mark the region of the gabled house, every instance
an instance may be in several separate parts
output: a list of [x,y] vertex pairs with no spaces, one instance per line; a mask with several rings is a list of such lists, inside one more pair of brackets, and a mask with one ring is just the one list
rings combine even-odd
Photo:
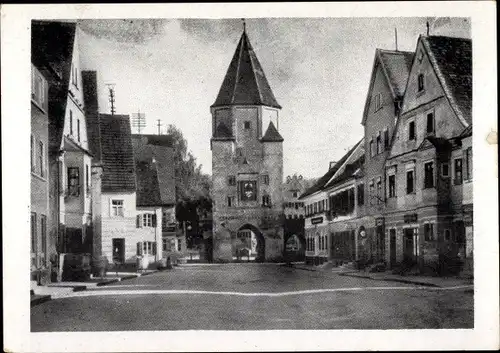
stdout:
[[48,227],[49,237],[59,253],[81,253],[90,252],[90,245],[89,241],[92,237],[91,196],[91,184],[90,169],[92,156],[88,147],[82,80],[80,69],[78,36],[79,32],[75,23],[47,21],[32,21],[32,62],[48,79],[48,107],[49,115],[48,138],[48,164],[47,171],[49,182],[49,208]]
[[49,196],[48,151],[49,132],[48,131],[49,120],[48,111],[48,81],[32,62],[31,69],[31,131],[30,138],[31,148],[30,152],[31,174],[31,189],[30,218],[31,224],[30,254],[31,280],[38,283],[50,280],[51,268],[51,258],[55,253],[55,243],[48,236]]
[[364,184],[366,198],[363,206],[360,210],[360,216],[364,216],[363,227],[359,229],[363,234],[357,234],[363,239],[363,243],[370,244],[362,251],[367,261],[379,262],[385,260],[386,247],[385,234],[385,221],[384,217],[385,207],[386,184],[385,175],[385,164],[388,154],[394,129],[401,107],[412,60],[414,53],[408,52],[376,49],[372,70],[369,88],[363,114],[362,123],[364,130],[364,149],[365,153],[364,170],[365,179]]
[[471,109],[472,103],[472,73],[471,40],[467,39],[439,36],[419,36],[407,83],[400,114],[391,143],[391,150],[386,163],[387,200],[386,205],[386,227],[388,231],[388,260],[393,265],[403,263],[407,266],[418,265],[422,269],[427,268],[433,271],[456,270],[456,266],[463,258],[465,243],[465,233],[463,203],[463,185],[466,178],[461,135],[472,123]]
[[[299,199],[305,203],[305,223],[306,263],[321,264],[335,257],[339,260],[348,261],[355,260],[356,244],[354,237],[349,231],[357,229],[359,226],[349,221],[358,217],[358,206],[357,202],[358,182],[356,178],[361,173],[360,169],[363,163],[364,147],[362,138],[337,163],[330,165],[330,169],[311,187],[305,191]],[[347,237],[339,232],[348,231]],[[342,249],[337,249],[342,242]]]
[[136,166],[138,186],[137,193],[137,206],[138,212],[144,212],[142,217],[149,217],[145,215],[155,209],[159,208],[158,220],[161,219],[160,230],[157,236],[161,245],[161,251],[157,252],[163,257],[167,257],[169,252],[179,252],[186,249],[186,242],[185,235],[177,226],[175,209],[176,203],[175,195],[174,152],[171,136],[165,135],[147,135],[133,134],[132,141]]

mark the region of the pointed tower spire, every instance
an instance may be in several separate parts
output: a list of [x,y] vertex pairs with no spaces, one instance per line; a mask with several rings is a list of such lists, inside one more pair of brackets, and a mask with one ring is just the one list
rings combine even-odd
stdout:
[[243,32],[236,49],[215,102],[212,107],[235,105],[262,105],[281,109],[272,91],[259,61],[251,45],[246,32],[246,24],[243,19]]
[[269,124],[267,129],[264,135],[261,139],[262,142],[283,142],[284,140],[282,136],[279,133],[272,121]]

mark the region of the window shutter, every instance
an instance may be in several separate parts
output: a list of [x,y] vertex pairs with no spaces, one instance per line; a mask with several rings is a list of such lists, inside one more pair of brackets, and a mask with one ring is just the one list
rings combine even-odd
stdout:
[[137,243],[137,248],[136,255],[138,256],[142,255],[142,243],[140,242]]
[[136,226],[137,228],[141,228],[142,226],[142,221],[141,223],[142,217],[142,215],[140,214],[136,216]]
[[157,225],[157,217],[156,213],[152,215],[152,227],[156,227]]

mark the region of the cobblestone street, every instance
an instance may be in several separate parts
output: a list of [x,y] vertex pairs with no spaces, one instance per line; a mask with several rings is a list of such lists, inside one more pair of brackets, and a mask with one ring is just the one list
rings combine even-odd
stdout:
[[54,300],[34,307],[31,316],[32,331],[105,331],[146,330],[260,330],[286,329],[403,329],[426,328],[473,328],[473,286],[449,287],[437,288],[343,276],[333,273],[319,273],[270,264],[226,264],[182,267],[85,291],[73,293],[73,297]]

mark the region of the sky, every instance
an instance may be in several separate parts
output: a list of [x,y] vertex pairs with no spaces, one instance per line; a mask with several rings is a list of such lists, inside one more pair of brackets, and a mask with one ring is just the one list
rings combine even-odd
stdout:
[[[376,48],[395,49],[395,27],[399,50],[414,51],[419,34],[426,34],[426,21],[430,22],[430,34],[471,38],[469,19],[463,18],[267,18],[246,20],[247,34],[279,104],[283,107],[280,113],[280,132],[284,139],[284,176],[296,174],[309,178],[318,178],[326,172],[330,161],[337,161],[363,136],[362,117]],[[210,106],[214,102],[242,32],[242,19],[141,19],[111,20],[79,20],[81,62],[83,70],[97,70],[100,112],[110,112],[106,83],[114,83],[116,100],[115,105],[117,114],[145,113],[147,126],[142,133],[158,133],[157,120],[161,120],[163,134],[170,123],[182,130],[192,152],[205,173],[211,174],[211,121]]]

